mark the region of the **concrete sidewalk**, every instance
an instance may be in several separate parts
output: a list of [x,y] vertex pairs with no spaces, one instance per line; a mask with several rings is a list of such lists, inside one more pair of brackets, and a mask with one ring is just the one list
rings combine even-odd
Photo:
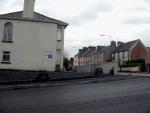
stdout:
[[[33,83],[37,82],[36,79],[36,78],[38,75],[37,73],[31,72],[20,72],[18,73],[14,72],[10,73],[12,72],[8,73],[0,73],[0,83],[1,85],[12,84],[30,83],[35,82]],[[48,75],[49,73],[49,78],[51,79],[48,79],[52,81],[61,80],[59,81],[63,80],[67,80],[78,79],[86,78],[95,77],[95,75],[91,73],[74,72],[73,72],[49,72]]]
[[134,73],[124,72],[120,72],[116,74],[121,75],[126,75],[137,76],[150,77],[150,73]]
[[[0,85],[15,84],[13,85],[18,84],[23,84],[28,83],[28,84],[32,83],[36,83],[37,81],[35,80],[37,76],[38,75],[32,72],[24,73],[26,72],[21,72],[21,75],[19,71],[19,75],[17,72],[12,72],[14,73],[0,73]],[[49,77],[50,79],[48,80],[53,81],[60,81],[69,80],[84,79],[88,78],[99,77],[97,76],[92,73],[76,72],[49,72]],[[116,75],[123,76],[144,76],[149,77],[150,75],[150,74],[146,73],[119,73]]]
[[[69,81],[74,81],[78,83],[79,82],[84,82],[88,80],[96,79],[100,79],[105,81],[109,80],[108,81],[113,79],[114,80],[115,78],[111,76],[97,76],[92,73],[75,72],[50,72],[49,75],[50,78],[48,82],[48,85],[52,85],[62,84],[62,82],[66,81],[65,83],[71,82]],[[5,75],[1,73],[0,74],[0,85],[4,87],[4,86],[8,86],[8,88],[11,88],[12,86],[16,88],[27,87],[39,87],[39,84],[45,86],[45,83],[46,83],[47,86],[47,82],[44,83],[39,82],[35,80],[36,77],[37,76],[32,73],[31,72],[29,73],[22,73],[22,75],[21,75],[14,73],[9,73]],[[125,79],[129,77],[150,77],[150,74],[146,73],[118,73],[117,76],[117,79],[121,79]],[[55,84],[52,84],[53,83]]]
[[15,90],[23,89],[34,88],[50,87],[63,86],[69,85],[82,84],[98,83],[103,82],[108,82],[113,81],[124,80],[136,78],[132,76],[128,76],[124,75],[126,76],[112,76],[96,77],[86,78],[70,80],[52,81],[37,83],[29,83],[23,84],[7,85],[0,85],[0,91]]

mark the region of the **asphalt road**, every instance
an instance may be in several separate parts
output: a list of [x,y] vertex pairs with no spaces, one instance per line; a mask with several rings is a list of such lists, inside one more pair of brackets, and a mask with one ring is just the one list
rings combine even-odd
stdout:
[[64,86],[51,87],[41,88],[29,89],[9,91],[0,92],[0,113],[150,113],[150,78],[138,78],[134,79],[117,81],[106,82],[87,84],[80,84]]

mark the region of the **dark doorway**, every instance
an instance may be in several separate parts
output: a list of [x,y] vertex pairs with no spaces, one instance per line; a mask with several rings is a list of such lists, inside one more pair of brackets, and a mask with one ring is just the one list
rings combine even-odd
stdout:
[[146,68],[145,64],[141,64],[140,67],[140,71],[142,72],[146,72]]

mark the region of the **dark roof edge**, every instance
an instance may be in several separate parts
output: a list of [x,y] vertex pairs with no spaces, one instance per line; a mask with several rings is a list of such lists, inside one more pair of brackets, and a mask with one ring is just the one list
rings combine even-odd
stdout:
[[69,24],[68,23],[55,19],[51,18],[37,12],[33,12],[36,13],[40,15],[46,17],[44,18],[48,18],[52,20],[56,21],[58,22],[52,22],[40,21],[28,18],[24,18],[18,19],[11,17],[1,17],[1,16],[15,13],[24,12],[22,11],[16,11],[18,12],[14,12],[3,14],[0,15],[0,19],[4,19],[13,20],[26,21],[36,22],[47,23],[52,23],[56,24],[60,26],[65,26],[65,29]]
[[69,24],[63,21],[51,18],[47,16],[37,12],[33,12],[36,13],[47,18],[51,19],[55,21],[61,22],[61,23],[65,24],[66,28]]

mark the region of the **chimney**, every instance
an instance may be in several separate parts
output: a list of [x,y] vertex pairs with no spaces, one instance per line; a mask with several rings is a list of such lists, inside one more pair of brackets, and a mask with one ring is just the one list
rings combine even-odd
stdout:
[[83,51],[85,52],[89,49],[87,47],[83,47]]
[[116,46],[116,42],[115,41],[111,41],[111,45],[114,46]]
[[34,16],[34,10],[35,0],[24,0],[24,4],[23,17],[28,18],[33,18]]
[[80,55],[83,51],[83,49],[79,49],[79,53]]
[[97,46],[97,50],[100,51],[102,49],[103,49],[104,46]]
[[88,47],[89,51],[97,50],[96,49],[96,47],[90,46]]
[[117,45],[118,47],[124,43],[120,41],[116,43],[118,44]]

